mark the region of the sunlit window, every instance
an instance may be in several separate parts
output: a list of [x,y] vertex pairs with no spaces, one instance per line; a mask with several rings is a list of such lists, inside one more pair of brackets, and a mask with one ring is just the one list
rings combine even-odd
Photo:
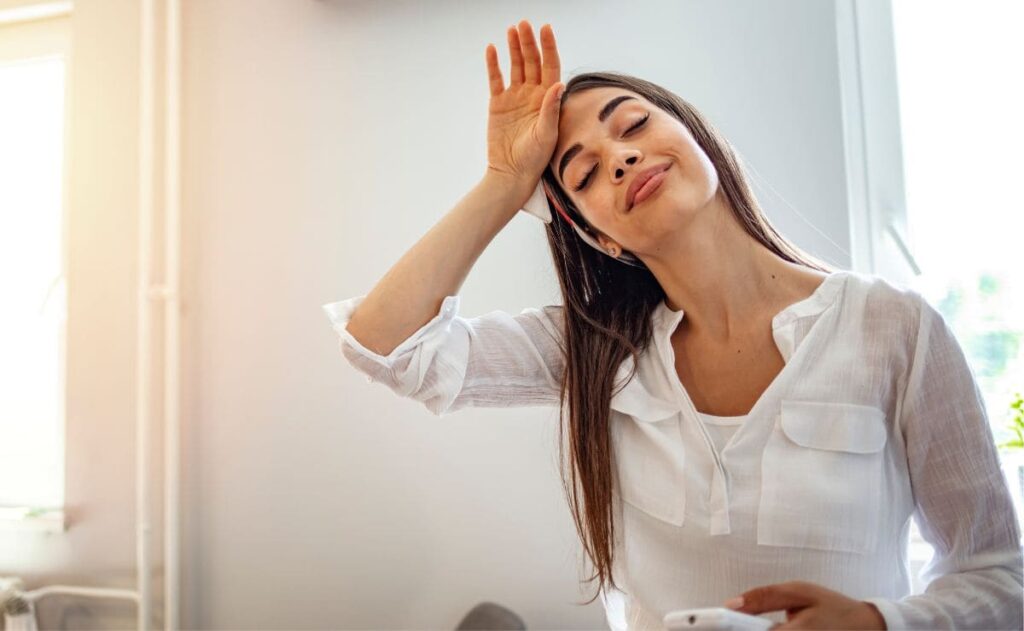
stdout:
[[[1024,2],[956,1],[892,2],[907,206],[908,242],[922,272],[911,284],[943,314],[963,348],[980,387],[997,444],[1020,442],[1020,393],[1024,393],[1024,250],[1024,208],[1019,189],[1024,166],[1024,120],[1024,83],[1019,79],[1024,43],[1018,32],[1024,21]],[[1023,449],[1006,446],[999,451],[1022,524],[1024,491]]]
[[14,60],[0,59],[0,384],[0,505],[7,513],[20,508],[36,509],[62,506],[64,497],[64,378],[65,287],[63,273],[63,185],[65,61],[61,55]]

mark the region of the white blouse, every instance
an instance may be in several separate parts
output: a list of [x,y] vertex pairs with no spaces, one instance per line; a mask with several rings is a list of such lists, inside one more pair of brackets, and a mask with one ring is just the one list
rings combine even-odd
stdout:
[[[1024,603],[1021,535],[982,399],[963,352],[941,315],[913,290],[897,287],[875,276],[840,270],[829,275],[812,295],[783,309],[772,320],[773,337],[786,364],[729,436],[717,436],[700,418],[676,373],[670,337],[684,315],[661,302],[653,313],[654,341],[641,357],[636,376],[612,397],[611,435],[616,456],[614,508],[618,515],[613,574],[620,589],[601,593],[611,628],[662,628],[661,617],[674,609],[717,606],[752,587],[794,580],[810,581],[877,606],[889,629],[1021,629]],[[365,348],[344,328],[365,295],[322,306],[339,336],[342,355],[355,369],[440,416],[468,407],[559,406],[561,306],[525,309],[516,316],[497,310],[471,319],[458,316],[459,295],[446,296],[438,314],[385,357]],[[926,592],[912,595],[907,555],[911,515],[936,554],[922,570]],[[615,392],[633,368],[631,356],[617,369]],[[786,620],[784,611],[762,614],[778,623]]]
[[734,416],[723,416],[713,415],[697,411],[696,413],[709,435],[717,451],[721,452],[739,426],[746,419],[746,415]]

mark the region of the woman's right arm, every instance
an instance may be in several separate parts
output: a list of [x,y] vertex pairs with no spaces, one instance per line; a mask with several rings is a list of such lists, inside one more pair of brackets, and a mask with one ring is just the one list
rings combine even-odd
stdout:
[[437,314],[444,299],[457,294],[473,265],[493,239],[511,219],[531,193],[525,186],[498,174],[488,173],[392,267],[365,298],[353,314],[346,328],[363,346],[383,356],[387,355]]
[[466,406],[518,406],[558,404],[564,353],[559,339],[562,331],[562,307],[529,308],[514,316],[497,310],[472,319],[458,317],[458,291],[480,254],[530,197],[553,153],[557,135],[561,91],[560,64],[551,26],[541,27],[542,59],[529,24],[525,19],[507,31],[511,63],[510,85],[505,88],[493,44],[486,48],[490,95],[488,126],[488,162],[484,177],[386,273],[369,294],[323,306],[341,338],[344,356],[373,381],[382,381],[398,394],[421,401],[436,415]]

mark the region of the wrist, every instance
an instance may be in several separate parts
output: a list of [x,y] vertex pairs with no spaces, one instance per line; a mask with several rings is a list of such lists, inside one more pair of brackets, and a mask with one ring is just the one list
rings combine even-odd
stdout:
[[533,193],[537,183],[532,184],[525,179],[496,171],[488,168],[481,180],[479,185],[487,190],[492,194],[516,206],[516,211],[523,206]]

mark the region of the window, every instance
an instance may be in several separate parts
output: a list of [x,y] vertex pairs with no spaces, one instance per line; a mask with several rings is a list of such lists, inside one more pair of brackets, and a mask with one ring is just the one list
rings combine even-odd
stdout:
[[[941,312],[961,343],[982,392],[997,444],[1017,438],[1008,428],[1015,409],[1010,408],[1016,394],[1024,392],[1024,261],[1020,255],[1024,236],[1024,203],[1019,199],[1019,178],[1024,171],[1024,126],[1019,117],[1024,108],[1024,85],[1014,80],[1024,55],[1024,44],[1014,28],[1024,22],[1024,4],[1017,2],[898,2],[892,3],[906,195],[907,242],[922,271],[910,284]],[[1004,468],[1015,500],[1019,521],[1024,522],[1024,478],[1019,455],[1003,450]],[[957,46],[949,46],[949,34],[956,33]]]
[[[1024,391],[1024,267],[1019,256],[1024,207],[1010,185],[1024,164],[1019,149],[1024,138],[1018,112],[1024,111],[1024,98],[1014,62],[1024,56],[1024,47],[1012,28],[1024,18],[1021,2],[1002,2],[838,0],[836,4],[838,53],[849,197],[853,269],[878,275],[918,291],[943,315],[963,348],[981,390],[997,445],[1016,437],[1009,429],[1013,394]],[[1000,457],[1020,523],[1024,524],[1024,453],[1001,450]],[[910,557],[915,594],[925,589],[916,574],[934,552],[912,523]]]
[[28,522],[39,528],[61,527],[64,496],[64,344],[65,326],[64,187],[65,83],[69,31],[68,18],[10,9],[0,12],[0,226],[0,354],[0,490],[0,526]]

